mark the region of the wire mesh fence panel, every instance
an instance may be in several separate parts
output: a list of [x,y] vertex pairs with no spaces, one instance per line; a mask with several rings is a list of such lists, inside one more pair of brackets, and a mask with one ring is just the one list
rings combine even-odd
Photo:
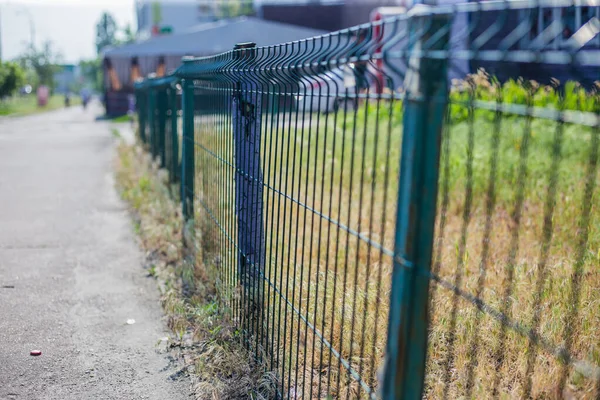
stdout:
[[194,79],[195,106],[194,125],[196,208],[196,227],[204,262],[214,265],[218,270],[221,299],[242,331],[246,345],[267,368],[277,372],[279,396],[287,398],[336,396],[353,398],[375,396],[376,375],[384,354],[391,273],[395,207],[401,136],[401,98],[387,72],[373,61],[380,56],[384,29],[376,37],[371,26],[304,41],[263,48],[244,47],[220,56],[189,61],[179,70],[185,79]]
[[483,68],[461,80],[453,80],[443,137],[432,283],[430,291],[430,317],[426,396],[433,398],[595,398],[599,395],[600,361],[598,308],[600,216],[597,210],[599,173],[598,168],[600,99],[599,94],[600,60],[598,3],[547,2],[534,7],[503,4],[496,9],[460,7],[456,17],[468,21],[464,31],[470,42],[467,49],[479,52],[448,54],[452,64],[463,56],[473,64]]
[[600,395],[599,307],[600,219],[597,206],[600,129],[600,3],[596,1],[514,1],[413,8],[408,13],[322,36],[264,48],[247,42],[217,56],[185,59],[173,78],[182,84],[165,90],[169,101],[164,142],[157,141],[156,95],[139,96],[150,110],[145,120],[151,145],[166,146],[165,167],[178,166],[183,206],[198,260],[214,273],[220,311],[234,322],[246,347],[266,371],[272,371],[279,398],[417,398],[560,397],[595,398]]

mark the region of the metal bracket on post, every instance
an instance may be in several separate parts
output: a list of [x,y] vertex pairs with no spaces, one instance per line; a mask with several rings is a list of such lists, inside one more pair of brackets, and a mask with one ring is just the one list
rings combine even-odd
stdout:
[[193,80],[189,79],[182,80],[183,92],[182,106],[183,112],[183,136],[182,145],[181,194],[183,216],[185,222],[183,239],[185,244],[188,237],[193,238],[193,231],[189,228],[193,226],[194,212],[194,183],[195,167],[194,144],[194,89]]
[[[258,306],[254,300],[261,289],[261,283],[260,271],[264,268],[265,260],[263,217],[263,178],[260,160],[262,108],[261,94],[251,88],[251,83],[247,83],[247,90],[242,90],[241,80],[243,75],[236,84],[233,95],[232,120],[234,133],[235,165],[236,169],[235,182],[236,211],[238,226],[238,279],[247,292],[250,302],[254,302],[254,309]],[[254,60],[256,44],[252,43],[237,44],[234,49],[234,56],[245,67],[251,66]]]
[[390,304],[387,349],[382,393],[385,400],[400,399],[421,399],[424,384],[428,329],[428,300],[431,262],[433,245],[439,171],[440,147],[443,123],[446,112],[448,94],[447,59],[435,59],[427,57],[426,51],[446,49],[449,42],[451,15],[420,15],[410,18],[411,35],[422,35],[415,41],[414,50],[425,52],[410,59],[405,82],[406,92],[404,103],[403,132],[395,239],[395,253]]

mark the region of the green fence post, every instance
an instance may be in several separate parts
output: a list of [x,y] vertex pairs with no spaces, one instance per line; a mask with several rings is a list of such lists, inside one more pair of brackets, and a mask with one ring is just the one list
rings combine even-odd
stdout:
[[[235,175],[235,199],[238,230],[237,240],[238,248],[238,275],[240,282],[248,292],[249,300],[254,306],[247,311],[256,312],[255,308],[259,306],[257,297],[261,290],[260,279],[260,272],[265,266],[265,254],[263,220],[263,177],[260,158],[262,107],[261,95],[250,79],[239,71],[238,80],[235,85],[232,107],[232,118],[236,174]],[[244,43],[235,45],[234,52],[234,57],[245,69],[253,66],[256,53],[256,43]]]
[[148,88],[147,97],[148,123],[149,131],[149,146],[153,161],[156,156],[156,124],[156,101],[155,90],[151,87]]
[[177,179],[177,170],[179,158],[178,128],[178,118],[177,95],[177,90],[174,86],[169,91],[169,104],[171,112],[170,118],[171,128],[170,132],[171,136],[170,163],[169,167],[170,183],[176,183]]
[[160,86],[157,90],[157,104],[158,114],[157,121],[158,125],[157,134],[157,139],[158,154],[157,154],[160,158],[160,164],[161,168],[166,167],[166,128],[168,105],[168,100],[167,95],[166,88]]
[[141,88],[137,90],[137,94],[136,107],[138,115],[138,123],[139,135],[142,143],[146,143],[146,126],[147,118],[146,94],[145,89]]
[[194,175],[195,171],[194,142],[194,91],[193,80],[189,79],[182,80],[183,94],[182,104],[183,114],[183,128],[181,182],[182,193],[181,194],[183,215],[186,222],[193,219],[194,213],[193,196],[194,198]]
[[424,52],[410,57],[409,70],[405,79],[406,96],[404,102],[403,133],[395,240],[386,359],[383,386],[383,396],[384,400],[401,399],[421,400],[424,384],[428,329],[428,294],[434,234],[442,126],[446,110],[448,93],[447,58],[428,58],[426,52],[430,50],[444,50],[448,47],[450,28],[450,15],[422,15],[411,18],[409,27],[414,45],[413,50]]

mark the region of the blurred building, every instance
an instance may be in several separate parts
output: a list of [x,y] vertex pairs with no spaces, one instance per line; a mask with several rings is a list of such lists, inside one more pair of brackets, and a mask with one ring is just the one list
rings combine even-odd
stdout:
[[182,33],[153,37],[147,40],[104,50],[102,56],[104,60],[104,72],[105,104],[108,115],[121,115],[127,112],[127,96],[133,93],[133,85],[137,79],[145,77],[153,72],[159,77],[171,72],[181,65],[182,56],[205,56],[218,54],[232,49],[239,42],[256,42],[260,47],[303,39],[326,33],[325,31],[258,19],[254,17],[239,17],[200,24]]
[[406,7],[409,0],[302,0],[298,1],[286,0],[263,0],[256,3],[257,15],[263,19],[330,31],[335,31],[371,21],[371,14],[376,7],[399,6]]

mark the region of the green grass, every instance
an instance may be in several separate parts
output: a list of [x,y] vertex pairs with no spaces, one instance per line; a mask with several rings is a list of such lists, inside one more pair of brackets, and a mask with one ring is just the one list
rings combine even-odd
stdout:
[[119,139],[121,138],[121,134],[119,130],[116,128],[111,128],[111,133],[114,138]]
[[121,115],[123,116],[116,117],[111,119],[111,122],[118,123],[124,123],[131,122],[132,118],[128,115]]
[[[448,181],[448,203],[445,208],[439,201],[435,260],[439,266],[439,276],[469,293],[480,297],[493,308],[503,312],[526,327],[532,327],[534,313],[539,311],[538,334],[557,348],[564,343],[567,323],[573,326],[572,357],[600,366],[593,356],[598,350],[600,321],[595,303],[600,282],[598,250],[600,246],[600,211],[596,208],[600,173],[589,169],[592,164],[593,148],[598,146],[598,132],[586,127],[534,119],[528,129],[526,118],[503,116],[499,125],[495,125],[484,113],[475,112],[473,122],[466,121],[453,125],[446,136],[448,151],[441,161],[442,169],[447,166],[448,176],[442,173],[440,188]],[[454,295],[447,290],[436,287],[432,293],[432,320],[428,369],[428,393],[434,399],[447,389],[451,398],[464,395],[469,365],[476,365],[471,395],[475,398],[490,396],[492,384],[490,377],[500,374],[499,393],[508,397],[521,397],[530,378],[533,397],[551,397],[555,395],[563,366],[553,355],[541,349],[532,359],[533,375],[527,374],[529,340],[509,330],[502,349],[498,348],[501,323],[486,314],[479,314],[476,308],[464,300],[458,300],[456,329],[450,323]],[[594,379],[576,379],[578,372],[570,365],[566,371],[570,390],[583,399],[593,395]],[[497,156],[494,207],[490,209],[490,236],[485,238],[488,194],[493,153]],[[581,276],[580,299],[577,305],[571,303],[574,295],[573,278]],[[464,214],[469,186],[472,191],[471,213]],[[580,243],[584,222],[589,226],[588,242]],[[587,184],[596,184],[592,198],[584,196]],[[592,205],[589,221],[582,220],[586,203]],[[484,261],[482,250],[487,239],[490,251]],[[539,279],[543,283],[540,297],[536,297]],[[511,291],[507,292],[509,274],[513,274]],[[446,219],[443,237],[440,224],[442,216]],[[544,232],[551,232],[550,242],[545,241]],[[515,210],[520,210],[521,218],[517,224]],[[452,372],[449,378],[445,373],[448,363]],[[546,261],[542,264],[542,253],[547,250]],[[475,352],[470,349],[477,341],[479,345]],[[478,290],[479,278],[483,284],[483,291]],[[498,353],[503,355],[502,362],[497,363]],[[484,274],[480,266],[485,260],[486,266]],[[575,306],[579,313],[569,316]],[[549,182],[555,182],[553,193]],[[443,381],[448,379],[449,383],[446,389]],[[473,161],[468,163],[470,150]]]
[[[64,108],[64,97],[59,95],[51,96],[45,106],[41,107],[37,106],[37,99],[35,95],[29,95],[27,96],[19,96],[0,101],[0,116],[4,116],[11,115],[20,116],[33,114],[50,111],[62,108]],[[77,97],[71,97],[71,107],[81,103],[80,99]]]
[[[447,192],[447,206],[439,195],[435,238],[434,263],[440,277],[473,295],[527,327],[532,327],[534,312],[539,312],[538,333],[557,348],[564,342],[567,323],[573,327],[571,354],[577,359],[600,367],[600,315],[598,307],[600,280],[600,211],[597,206],[600,171],[590,171],[594,146],[598,146],[598,131],[584,126],[506,115],[497,124],[489,111],[474,111],[471,119],[461,98],[454,98],[452,122],[445,133],[441,163],[440,192]],[[392,259],[271,189],[264,189],[264,215],[267,239],[266,278],[324,335],[371,387],[378,386],[377,373],[382,364],[385,350]],[[402,138],[402,102],[366,104],[357,114],[313,116],[312,127],[288,129],[267,117],[263,120],[263,147],[260,153],[267,185],[393,250],[397,190]],[[533,398],[555,397],[563,366],[555,356],[534,346],[533,373],[527,374],[529,340],[509,329],[501,346],[501,323],[460,298],[456,304],[453,292],[432,284],[431,323],[426,396],[438,399],[447,388],[450,399],[465,396],[469,365],[475,365],[471,398],[490,397],[496,370],[500,375],[498,390],[501,397],[521,397],[530,377]],[[235,241],[234,174],[226,164],[234,164],[230,129],[211,116],[197,120],[196,142],[218,154],[222,162],[196,146],[196,194],[213,213],[210,217],[198,201],[196,205],[199,242],[206,251],[203,263],[220,269],[221,294],[234,308],[239,300],[235,250],[214,224],[214,217]],[[262,327],[270,330],[271,342],[259,342],[281,362],[274,366],[284,378],[288,390],[338,398],[361,397],[364,393],[315,336],[276,293],[267,286]],[[491,163],[496,153],[495,204],[490,210],[491,229],[485,275],[481,270]],[[594,381],[571,365],[567,367],[568,389],[579,398],[593,397]],[[516,83],[509,84],[504,95],[517,105],[527,101]],[[554,212],[544,219],[551,181],[555,180]],[[574,294],[573,280],[580,279],[578,313],[572,315]],[[582,222],[589,223],[589,240],[581,244]],[[464,218],[467,189],[471,192],[471,212]],[[582,221],[585,204],[592,204],[589,221]],[[595,183],[594,197],[585,197],[585,187]],[[513,214],[520,203],[521,219],[517,225]],[[538,105],[552,107],[556,104],[537,98]],[[585,111],[590,111],[596,104],[586,98]],[[543,248],[547,247],[546,263],[539,264]],[[552,221],[550,243],[543,239]],[[510,273],[514,283],[505,301]],[[544,282],[539,299],[536,295],[540,278]],[[300,371],[298,381],[293,374],[297,364]],[[450,323],[454,311],[457,325]],[[571,108],[577,105],[569,96]],[[523,202],[517,201],[522,190]]]

